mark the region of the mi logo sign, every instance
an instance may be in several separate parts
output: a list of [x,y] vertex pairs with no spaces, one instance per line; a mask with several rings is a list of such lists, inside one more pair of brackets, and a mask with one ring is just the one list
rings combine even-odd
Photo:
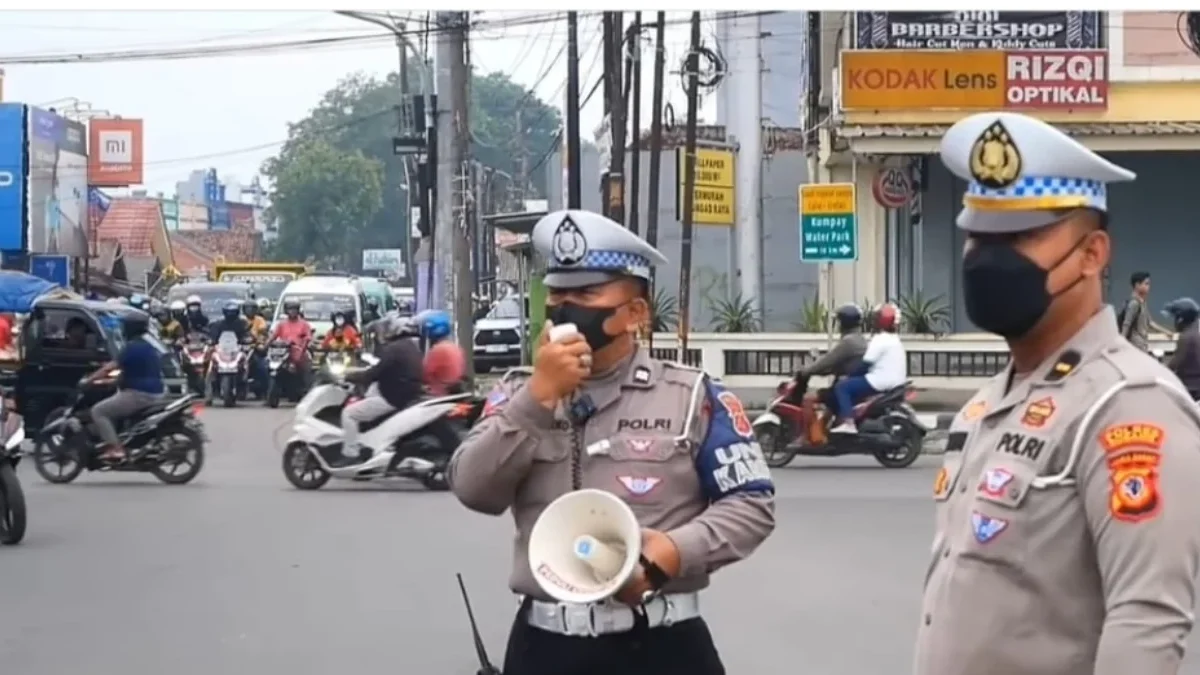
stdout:
[[98,151],[100,162],[104,164],[122,164],[127,165],[133,162],[133,132],[128,130],[107,130],[98,132]]
[[90,184],[99,187],[124,187],[132,185],[140,185],[143,181],[143,150],[144,136],[142,120],[125,118],[97,119],[89,120],[88,141],[89,158],[88,179]]

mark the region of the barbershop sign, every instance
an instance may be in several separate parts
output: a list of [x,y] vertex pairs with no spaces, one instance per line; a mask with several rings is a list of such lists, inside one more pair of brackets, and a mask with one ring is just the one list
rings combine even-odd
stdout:
[[1051,12],[960,11],[956,12],[855,12],[855,49],[994,50],[1094,49],[1103,47],[1101,20],[1102,12],[1077,11]]

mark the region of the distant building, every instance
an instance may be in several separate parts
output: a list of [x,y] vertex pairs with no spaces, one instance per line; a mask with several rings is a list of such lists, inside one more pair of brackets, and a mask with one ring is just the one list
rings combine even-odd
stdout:
[[[182,204],[190,204],[203,207],[206,212],[204,229],[223,231],[245,228],[249,224],[269,242],[277,236],[277,230],[268,227],[263,215],[269,204],[268,194],[259,176],[255,176],[247,185],[232,176],[220,177],[215,169],[192,170],[187,179],[176,183],[177,200]],[[185,225],[181,214],[179,230],[201,229]],[[194,218],[191,222],[199,222],[199,218]]]

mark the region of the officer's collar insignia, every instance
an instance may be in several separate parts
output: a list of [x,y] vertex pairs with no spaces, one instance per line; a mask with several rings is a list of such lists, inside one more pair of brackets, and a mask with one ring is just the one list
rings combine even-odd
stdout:
[[643,384],[649,383],[651,374],[649,369],[640,365],[635,370],[633,374],[633,382]]
[[992,541],[998,536],[1008,527],[1009,523],[1007,520],[986,515],[978,511],[973,511],[971,520],[973,533],[976,540],[981,544],[986,544]]
[[1082,360],[1082,355],[1079,351],[1071,349],[1066,351],[1061,354],[1044,377],[1044,381],[1049,382],[1056,382],[1061,380],[1073,372]]
[[588,243],[582,231],[568,213],[556,229],[553,236],[552,245],[553,257],[558,264],[564,266],[573,266],[582,263],[587,255]]
[[662,482],[662,478],[653,477],[619,476],[618,481],[626,488],[628,492],[635,496],[644,496],[653,490]]
[[997,120],[985,129],[971,148],[969,165],[972,178],[979,184],[991,189],[1002,189],[1014,184],[1021,173],[1023,161],[1021,155],[1010,134],[1001,121]]

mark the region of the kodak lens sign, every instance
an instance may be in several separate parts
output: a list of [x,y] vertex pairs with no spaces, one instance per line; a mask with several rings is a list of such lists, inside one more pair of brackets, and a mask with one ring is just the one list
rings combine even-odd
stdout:
[[841,53],[841,89],[842,109],[849,111],[951,110],[1010,109],[1015,110],[1104,110],[1108,102],[1108,57],[1107,50],[979,51],[885,50],[848,50]]

